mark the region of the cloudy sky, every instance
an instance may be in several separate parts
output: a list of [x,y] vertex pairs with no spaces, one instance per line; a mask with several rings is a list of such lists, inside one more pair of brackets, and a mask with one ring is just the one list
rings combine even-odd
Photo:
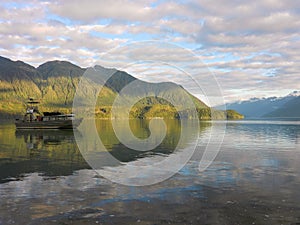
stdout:
[[[157,49],[144,51],[142,47],[135,49],[135,60],[149,59],[142,54],[148,54],[155,58],[156,62],[163,61],[166,56],[174,62],[173,68],[182,68],[193,67],[193,71],[198,68],[203,68],[203,64],[198,66],[199,61],[203,62],[215,76],[223,92],[226,101],[256,97],[281,96],[300,89],[300,7],[299,1],[289,0],[280,1],[276,0],[244,1],[234,0],[218,0],[214,1],[204,0],[177,1],[149,0],[132,1],[128,0],[115,0],[111,1],[97,0],[84,1],[80,0],[70,0],[40,1],[36,0],[18,1],[2,0],[0,4],[0,55],[15,60],[22,60],[34,66],[38,66],[46,61],[57,59],[70,61],[82,67],[88,67],[100,62],[103,54],[109,52],[119,57],[123,51],[111,51],[119,46],[124,46],[145,41],[157,41],[167,43],[175,47],[167,52],[159,47]],[[200,59],[192,65],[186,55],[186,50],[191,52]],[[128,68],[129,72],[142,72],[142,67],[132,69]],[[169,71],[154,70],[166,75]],[[176,72],[168,76],[176,79]]]

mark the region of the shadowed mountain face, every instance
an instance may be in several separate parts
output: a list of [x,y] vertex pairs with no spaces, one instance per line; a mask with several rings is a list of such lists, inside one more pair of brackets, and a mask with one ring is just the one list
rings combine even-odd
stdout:
[[36,69],[43,79],[48,79],[46,78],[53,77],[68,76],[72,78],[77,77],[81,77],[85,71],[86,70],[69,62],[65,61],[56,61],[58,60],[54,61],[47,62],[41,65]]
[[34,67],[21,61],[13,61],[7,58],[1,57],[0,55],[0,77],[1,81],[5,80],[8,81],[12,82],[12,81],[17,79],[22,80],[31,80],[35,78],[38,78],[39,74],[38,73]]
[[114,91],[119,93],[122,89],[124,87],[133,81],[137,80],[137,79],[125,72],[121,71],[117,71],[107,80],[106,85],[106,86]]
[[[52,111],[71,112],[74,95],[79,82],[86,69],[78,66],[66,61],[51,61],[43,64],[36,68],[30,65],[20,61],[14,61],[0,56],[0,116],[13,116],[23,114],[25,108],[24,104],[29,97],[41,100],[41,103],[39,107],[41,111]],[[96,114],[101,117],[109,117],[111,107],[116,97],[121,90],[132,82],[135,84],[133,92],[143,92],[146,87],[149,92],[150,97],[146,97],[136,104],[135,109],[139,112],[138,115],[143,117],[145,112],[153,116],[156,112],[164,111],[164,115],[169,111],[171,104],[156,96],[167,96],[175,99],[179,101],[183,99],[180,92],[188,93],[182,87],[174,83],[169,82],[157,83],[158,84],[149,83],[139,80],[125,72],[114,69],[107,69],[97,65],[95,68],[101,68],[105,71],[109,71],[112,75],[107,81],[98,97]],[[190,95],[197,109],[206,115],[202,118],[209,119],[210,115],[210,108],[194,96]],[[88,95],[97,93],[96,86],[91,85],[84,90]],[[155,110],[150,114],[149,110],[156,105]],[[163,105],[163,107],[157,107],[157,105]],[[99,79],[101,79],[101,74],[99,74]]]

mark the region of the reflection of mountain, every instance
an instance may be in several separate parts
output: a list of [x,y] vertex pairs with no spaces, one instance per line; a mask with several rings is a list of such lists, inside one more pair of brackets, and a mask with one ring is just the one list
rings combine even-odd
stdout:
[[[14,137],[9,135],[8,139],[13,140],[12,145],[8,149],[1,152],[0,165],[0,182],[4,182],[11,179],[17,179],[29,173],[39,172],[45,176],[53,176],[70,175],[76,170],[85,168],[89,168],[78,149],[74,137],[73,131],[42,130],[25,130],[23,131],[17,131]],[[1,139],[1,143],[6,140]]]
[[[206,133],[206,129],[212,125],[206,122],[206,126],[199,125],[195,120],[164,120],[165,126],[162,119],[153,119],[152,121],[132,119],[128,121],[124,120],[113,120],[99,121],[96,125],[97,131],[93,132],[93,121],[88,120],[84,120],[79,128],[80,132],[82,133],[83,137],[79,142],[80,149],[85,149],[82,153],[87,162],[103,176],[108,179],[124,184],[138,185],[153,184],[154,180],[170,177],[184,166],[190,160],[197,149],[198,140],[200,133]],[[138,179],[143,176],[146,179]],[[101,141],[100,143],[98,135],[100,136]],[[128,146],[134,146],[129,148]]]
[[[69,175],[77,170],[90,167],[86,162],[78,148],[74,136],[81,138],[82,134],[80,132],[53,130],[28,130],[16,131],[12,124],[1,125],[0,134],[0,182],[4,182],[15,179],[19,179],[32,173],[39,173],[43,176],[60,176]],[[119,161],[125,163],[137,160],[143,158],[150,158],[154,156],[160,156],[165,157],[173,153],[179,141],[182,127],[179,120],[166,120],[167,127],[166,136],[160,145],[155,149],[148,151],[139,151],[133,150],[120,143],[116,136],[110,120],[96,120],[96,124],[98,132],[94,135],[96,139],[99,135],[103,144],[110,154],[118,160],[118,163],[107,160],[107,152],[95,152],[96,156],[102,158],[105,163],[101,166],[115,166],[119,165]],[[144,120],[130,120],[130,127],[133,133],[136,137],[144,139],[148,137],[150,133],[148,121]],[[182,149],[192,141],[194,133],[194,126],[192,120],[187,120],[187,128],[185,131],[185,138],[181,139]],[[155,135],[160,135],[159,127],[154,128]],[[201,125],[200,132],[204,132],[207,127]],[[88,140],[87,144],[93,145],[93,141]],[[93,137],[93,134],[88,134],[87,138]],[[129,132],[125,129],[124,132]]]
[[[167,133],[163,141],[159,146],[154,149],[150,151],[138,151],[130,149],[121,143],[119,141],[116,136],[111,121],[102,121],[97,123],[97,127],[99,135],[103,143],[107,148],[112,156],[113,156],[122,162],[127,162],[132,161],[138,158],[142,158],[146,156],[158,154],[168,154],[172,153],[175,149],[178,143],[180,137],[181,129],[180,121],[176,120],[166,120],[167,124]],[[131,130],[136,137],[143,139],[148,138],[150,134],[149,127],[149,120],[130,120],[130,126]],[[158,127],[155,135],[160,135],[160,131]],[[126,121],[120,121],[121,123]]]
[[[122,162],[128,162],[136,160],[140,158],[150,157],[156,155],[163,155],[167,156],[173,153],[179,143],[180,138],[182,138],[180,144],[179,149],[183,149],[191,143],[195,137],[195,126],[198,125],[192,121],[194,120],[185,120],[185,134],[181,137],[182,128],[180,120],[170,120],[165,120],[167,129],[165,138],[163,140],[155,149],[147,151],[139,151],[130,149],[120,142],[116,136],[111,120],[99,120],[96,124],[98,135],[94,138],[100,137],[101,141],[110,154],[117,159]],[[131,130],[129,131],[125,129],[125,124],[121,124],[127,122],[122,120],[118,121],[120,129],[124,129],[123,132],[125,135],[129,132],[132,132],[137,138],[144,139],[148,138],[150,134],[149,127],[149,120],[143,120],[133,119],[129,121]],[[200,125],[200,133],[204,133],[207,128],[212,125],[208,123]],[[114,162],[110,162],[107,160],[101,160],[101,162],[105,162],[105,166],[113,166],[118,165]],[[156,127],[153,136],[160,136],[162,132],[159,127]],[[99,157],[105,157],[105,153],[95,151]],[[94,135],[91,133],[86,133],[90,138]],[[92,138],[89,142],[93,143]],[[90,124],[85,126],[90,127]],[[128,140],[131,138],[128,136]]]

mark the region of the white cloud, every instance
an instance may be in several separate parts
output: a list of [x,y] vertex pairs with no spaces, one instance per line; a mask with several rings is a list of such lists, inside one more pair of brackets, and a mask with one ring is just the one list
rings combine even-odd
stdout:
[[91,0],[87,2],[79,0],[67,1],[61,1],[56,2],[49,7],[52,12],[60,16],[75,20],[89,23],[96,21],[100,19],[111,19],[134,21],[142,21],[149,20],[153,13],[150,7],[146,3],[148,2],[141,1],[117,0],[108,2],[104,0]]
[[[21,60],[37,65],[51,59],[62,59],[69,60],[81,66],[89,66],[96,61],[107,51],[127,42],[149,40],[170,41],[193,50],[213,71],[224,89],[224,93],[231,99],[254,94],[273,94],[278,90],[298,89],[300,81],[300,34],[300,4],[296,1],[288,0],[284,1],[274,0],[251,1],[225,0],[210,1],[206,0],[192,0],[184,2],[144,0],[140,1],[118,0],[109,2],[101,0],[81,1],[59,0],[51,2],[33,0],[26,2],[8,0],[0,4],[0,55]],[[153,60],[159,61],[170,60],[184,67],[189,65],[193,71],[204,69],[206,65],[188,62],[185,52],[177,49],[161,49],[138,48],[134,53],[134,58],[142,60],[149,57]],[[126,50],[122,51],[111,57],[122,57]],[[118,63],[115,67],[123,65]]]

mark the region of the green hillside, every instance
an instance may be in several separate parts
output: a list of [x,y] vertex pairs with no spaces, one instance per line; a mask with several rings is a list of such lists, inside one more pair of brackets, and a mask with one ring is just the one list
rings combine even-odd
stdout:
[[[66,61],[53,61],[45,63],[36,68],[21,61],[14,61],[0,56],[0,117],[12,118],[18,115],[22,115],[25,109],[25,102],[31,97],[40,100],[40,111],[52,111],[71,112],[73,98],[80,79],[86,70],[71,63]],[[185,104],[183,95],[187,93],[182,87],[174,83],[169,82],[157,83],[148,83],[137,79],[125,72],[112,69],[108,69],[98,66],[95,68],[100,68],[105,71],[106,70],[113,74],[107,82],[98,97],[95,113],[99,118],[111,118],[111,106],[119,92],[130,83],[134,82],[133,92],[126,95],[125,99],[131,100],[134,99],[136,103],[130,112],[130,116],[134,118],[166,117],[171,118],[177,118],[178,114],[173,105],[164,99],[173,99],[180,103],[183,107]],[[220,119],[241,119],[240,115],[232,111],[228,112],[217,111],[213,111],[201,101],[189,94],[196,107],[199,118],[207,120],[212,118],[212,112]],[[97,85],[92,84],[83,90],[86,96],[94,95],[97,91]],[[189,113],[188,109],[181,108],[183,114],[189,117]]]

